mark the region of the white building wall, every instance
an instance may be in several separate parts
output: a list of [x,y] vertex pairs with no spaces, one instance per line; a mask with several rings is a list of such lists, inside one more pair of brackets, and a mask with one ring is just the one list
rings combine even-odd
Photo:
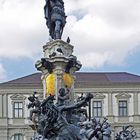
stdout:
[[140,91],[138,94],[138,114],[140,114]]
[[114,94],[112,95],[113,107],[113,114],[114,116],[118,116],[118,105],[117,98],[115,96],[118,94]]
[[[128,125],[131,122],[134,126],[135,124],[135,123],[133,124],[133,120],[132,118],[134,114],[134,102],[133,93],[130,93],[128,94],[132,96],[128,99],[129,101],[128,103],[129,115],[131,115],[131,117],[129,119]],[[116,116],[114,120],[115,120],[116,123],[118,123],[118,119],[119,120],[117,116],[118,116],[118,102],[116,97],[114,97],[120,93],[113,93],[112,98],[113,115]],[[108,114],[108,93],[105,93],[101,95],[105,95],[105,98],[104,99],[100,99],[103,100],[103,116],[107,116]],[[9,94],[8,97],[8,118],[13,118],[13,108],[12,101],[10,97],[14,95],[13,94]],[[24,102],[24,118],[27,118],[29,115],[29,110],[27,109],[27,105],[29,102],[27,98],[30,96],[26,94],[21,94],[26,97],[26,98]],[[139,108],[138,107],[139,114],[140,116],[140,91],[138,94],[138,106]],[[138,133],[140,127],[139,126],[138,122],[136,125],[137,129],[136,129]],[[25,120],[25,123],[26,125],[29,124],[28,120]],[[16,131],[18,130],[14,130],[14,133],[18,132]],[[14,123],[9,123],[11,127],[11,124],[14,125],[12,124]],[[9,130],[9,134],[10,132],[12,130]],[[12,120],[14,119],[10,119],[8,120]],[[139,132],[139,136],[140,138],[140,134]],[[2,140],[4,140],[3,138]],[[122,124],[123,126],[123,123]]]
[[27,106],[29,103],[28,99],[29,95],[23,95],[26,97],[24,105],[24,116],[25,118],[29,117],[29,108],[28,110]]
[[134,99],[133,98],[134,94],[133,93],[129,93],[131,96],[132,97],[128,99],[128,115],[130,116],[134,115]]
[[107,116],[108,114],[108,94],[104,94],[105,96],[105,98],[103,100],[103,116]]
[[8,118],[13,118],[13,108],[12,101],[10,97],[13,95],[11,94],[9,95],[8,96]]

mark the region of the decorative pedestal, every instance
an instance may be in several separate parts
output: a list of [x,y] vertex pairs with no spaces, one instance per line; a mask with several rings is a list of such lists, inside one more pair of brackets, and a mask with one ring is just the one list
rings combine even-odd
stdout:
[[[36,68],[42,72],[42,79],[44,90],[44,98],[46,97],[46,93],[49,94],[55,94],[57,98],[58,97],[58,93],[60,88],[67,88],[72,89],[73,87],[74,82],[72,83],[71,81],[71,85],[67,86],[66,83],[64,76],[68,78],[68,80],[74,79],[73,74],[80,69],[82,65],[81,64],[77,59],[76,56],[72,55],[73,51],[73,46],[61,40],[55,40],[51,42],[48,42],[44,47],[43,45],[44,58],[36,62]],[[54,89],[55,87],[55,93],[47,93],[47,92],[46,79],[52,73],[55,78]],[[73,94],[72,93],[70,98],[74,99],[73,98]]]

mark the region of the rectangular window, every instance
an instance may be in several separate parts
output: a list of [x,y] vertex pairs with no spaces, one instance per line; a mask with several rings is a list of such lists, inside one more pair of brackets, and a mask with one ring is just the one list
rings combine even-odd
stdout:
[[127,116],[128,115],[127,108],[127,101],[126,101],[122,100],[124,101],[119,101],[119,116]]
[[14,140],[22,140],[22,135],[20,134],[15,134],[14,136]]
[[23,103],[21,102],[14,102],[14,118],[22,118],[23,116]]
[[93,117],[102,117],[102,102],[100,101],[93,101]]

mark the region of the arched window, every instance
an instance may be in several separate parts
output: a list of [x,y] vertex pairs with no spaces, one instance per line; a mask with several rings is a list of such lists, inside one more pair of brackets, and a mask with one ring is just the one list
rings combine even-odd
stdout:
[[14,134],[11,139],[12,140],[23,140],[23,135],[21,134]]

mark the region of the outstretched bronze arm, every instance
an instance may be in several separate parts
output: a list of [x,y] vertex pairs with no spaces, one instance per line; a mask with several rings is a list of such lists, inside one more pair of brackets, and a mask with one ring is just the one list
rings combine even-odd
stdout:
[[80,101],[75,104],[67,106],[61,106],[63,107],[59,109],[62,111],[67,111],[72,109],[76,109],[82,107],[83,106],[93,98],[93,95],[90,93],[88,93],[86,97],[82,100]]

